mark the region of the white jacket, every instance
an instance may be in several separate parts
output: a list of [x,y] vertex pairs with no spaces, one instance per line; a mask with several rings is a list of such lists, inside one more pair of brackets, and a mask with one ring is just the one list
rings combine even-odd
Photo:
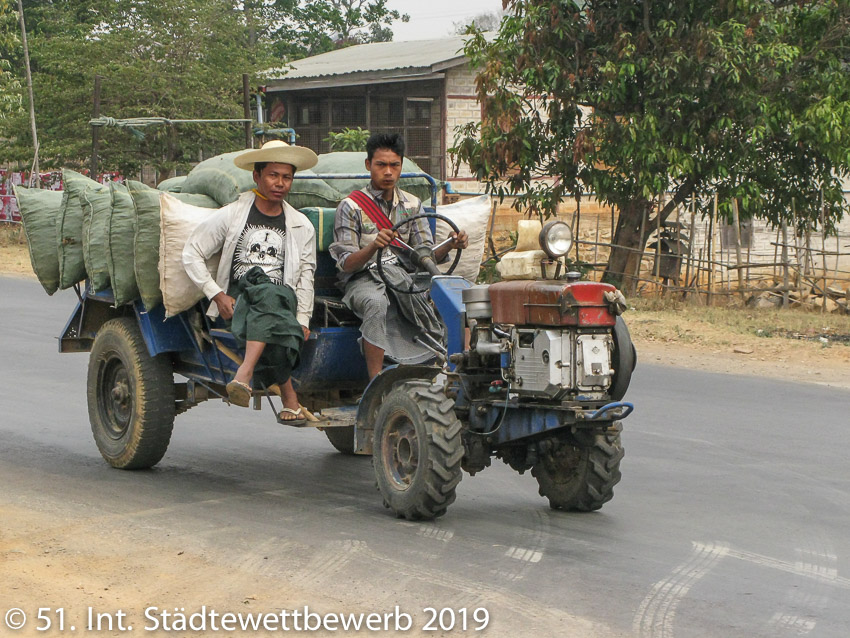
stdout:
[[[239,237],[245,225],[256,195],[250,191],[243,194],[234,202],[224,207],[198,225],[189,237],[182,252],[183,265],[189,277],[210,300],[220,292],[228,292],[233,258]],[[284,277],[283,283],[294,290],[297,300],[297,321],[307,328],[313,311],[314,295],[313,281],[316,263],[315,229],[307,217],[288,203],[283,201],[286,223]],[[205,264],[206,260],[220,252],[221,257],[216,277],[212,278]],[[207,314],[212,317],[218,316],[218,306],[212,302]]]

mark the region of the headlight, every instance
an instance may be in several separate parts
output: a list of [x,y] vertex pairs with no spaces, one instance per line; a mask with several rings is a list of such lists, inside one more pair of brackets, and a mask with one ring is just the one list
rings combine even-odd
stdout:
[[569,225],[562,221],[550,221],[543,226],[539,236],[539,241],[542,248],[552,259],[557,259],[567,254],[572,246],[573,242],[573,236],[572,231]]

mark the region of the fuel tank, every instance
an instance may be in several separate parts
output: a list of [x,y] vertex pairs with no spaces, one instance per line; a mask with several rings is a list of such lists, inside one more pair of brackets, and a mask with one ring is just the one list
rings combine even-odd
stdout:
[[490,300],[492,307],[492,318],[494,322],[524,326],[544,326],[548,327],[569,326],[614,326],[616,318],[609,310],[609,303],[605,298],[605,293],[617,291],[615,287],[609,284],[594,282],[569,282],[554,280],[533,281],[505,281],[489,285]]

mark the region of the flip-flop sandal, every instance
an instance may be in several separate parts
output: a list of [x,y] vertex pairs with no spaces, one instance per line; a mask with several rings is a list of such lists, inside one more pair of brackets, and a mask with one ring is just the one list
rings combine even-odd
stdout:
[[249,407],[252,391],[249,385],[236,380],[233,380],[227,384],[226,389],[229,401],[233,404],[242,407]]
[[[303,412],[300,407],[296,410],[285,407],[284,406],[277,416],[278,423],[285,425],[296,426],[300,426],[306,424],[306,418],[303,417]],[[284,415],[291,415],[296,418],[284,418]]]

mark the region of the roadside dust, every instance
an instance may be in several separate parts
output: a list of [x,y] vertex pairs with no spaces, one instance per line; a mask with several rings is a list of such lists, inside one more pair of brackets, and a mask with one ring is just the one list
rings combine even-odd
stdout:
[[[626,312],[624,316],[638,352],[638,365],[645,363],[693,369],[719,373],[757,376],[795,382],[806,382],[850,389],[850,347],[841,335],[831,335],[827,332],[825,336],[801,335],[808,338],[790,338],[786,336],[762,336],[732,331],[693,317],[694,311],[685,314],[672,311],[657,312],[640,310]],[[818,327],[817,332],[833,318],[810,313],[811,325]]]

